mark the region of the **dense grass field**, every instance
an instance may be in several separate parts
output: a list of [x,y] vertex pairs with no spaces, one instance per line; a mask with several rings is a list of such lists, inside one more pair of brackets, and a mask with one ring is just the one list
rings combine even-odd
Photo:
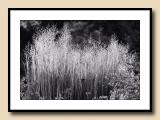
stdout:
[[73,38],[69,27],[66,23],[60,31],[55,25],[37,30],[33,37],[33,43],[28,43],[28,44],[23,52],[24,56],[22,60],[24,69],[25,71],[25,75],[21,77],[20,86],[20,99],[25,100],[140,100],[140,68],[138,57],[136,53],[129,52],[129,45],[120,44],[115,34],[111,35],[109,44],[102,43],[100,37],[97,41],[91,35],[85,44],[82,48],[79,44],[73,44],[74,39]]

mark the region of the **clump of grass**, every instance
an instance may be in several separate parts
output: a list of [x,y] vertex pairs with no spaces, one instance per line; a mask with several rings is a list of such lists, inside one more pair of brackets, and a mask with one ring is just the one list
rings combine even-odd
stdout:
[[[72,44],[72,39],[71,32],[68,25],[66,23],[60,31],[54,26],[41,29],[33,36],[33,44],[29,44],[24,52],[25,56],[25,78],[24,78],[27,82],[25,85],[21,79],[22,84],[27,86],[25,92],[25,96],[23,93],[20,99],[45,99],[49,100],[51,99],[55,100],[72,99],[132,99],[133,95],[135,95],[135,99],[139,99],[139,84],[133,82],[135,75],[131,75],[133,72],[133,64],[135,61],[135,55],[129,53],[128,46],[120,45],[115,35],[111,37],[110,43],[107,48],[107,46],[103,44],[94,42],[93,38],[89,38],[90,43],[89,47],[87,44],[82,50],[77,46]],[[56,37],[59,33],[60,35],[58,38]],[[133,87],[134,91],[128,91],[132,89]]]

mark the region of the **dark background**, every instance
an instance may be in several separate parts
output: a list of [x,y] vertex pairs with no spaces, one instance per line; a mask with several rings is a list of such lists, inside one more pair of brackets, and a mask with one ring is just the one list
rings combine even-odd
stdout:
[[21,46],[21,50],[22,52],[28,42],[32,43],[32,37],[36,30],[42,27],[44,28],[48,26],[56,25],[59,30],[63,27],[64,23],[68,23],[71,30],[71,33],[74,41],[73,42],[81,44],[85,43],[85,39],[86,41],[91,35],[94,39],[98,39],[99,35],[101,38],[101,42],[108,44],[110,37],[114,34],[116,35],[119,42],[119,43],[124,44],[128,44],[130,48],[130,51],[139,53],[140,51],[140,21],[138,20],[91,20],[87,21],[85,20],[81,21],[77,20],[76,21],[68,20],[43,20],[39,21],[27,20],[28,21],[25,20],[21,21],[20,34]]

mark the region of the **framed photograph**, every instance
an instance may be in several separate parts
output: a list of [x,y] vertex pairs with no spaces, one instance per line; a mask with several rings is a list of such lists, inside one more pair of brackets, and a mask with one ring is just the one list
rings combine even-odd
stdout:
[[152,8],[9,8],[8,11],[8,90],[8,112],[33,111],[33,112],[42,111],[46,112],[49,111],[66,111],[106,112],[152,112],[152,56]]

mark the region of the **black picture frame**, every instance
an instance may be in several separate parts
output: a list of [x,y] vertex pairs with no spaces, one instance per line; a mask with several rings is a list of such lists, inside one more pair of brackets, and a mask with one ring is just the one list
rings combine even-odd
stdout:
[[[8,8],[8,112],[152,112],[153,108],[152,107],[152,87],[152,8]],[[149,18],[148,18],[150,22],[149,21],[150,34],[150,38],[149,45],[150,43],[149,50],[150,48],[149,58],[150,63],[149,68],[150,66],[150,72],[149,70],[150,75],[149,88],[150,86],[149,94],[150,98],[149,99],[149,109],[143,109],[139,110],[139,109],[118,110],[114,109],[116,110],[98,110],[94,109],[94,110],[87,109],[79,110],[81,109],[66,110],[68,109],[62,110],[54,110],[47,109],[49,110],[37,109],[20,109],[22,110],[16,109],[12,109],[11,106],[11,80],[14,78],[11,78],[11,60],[12,62],[11,55],[11,12],[16,10],[17,11],[23,10],[21,11],[37,10],[35,11],[47,10],[51,10],[55,11],[56,10],[61,10],[74,11],[72,10],[81,11],[85,10],[94,11],[94,10],[101,11],[106,11],[111,10],[116,11],[126,11],[124,10],[134,11],[138,10],[143,11],[149,11]]]

